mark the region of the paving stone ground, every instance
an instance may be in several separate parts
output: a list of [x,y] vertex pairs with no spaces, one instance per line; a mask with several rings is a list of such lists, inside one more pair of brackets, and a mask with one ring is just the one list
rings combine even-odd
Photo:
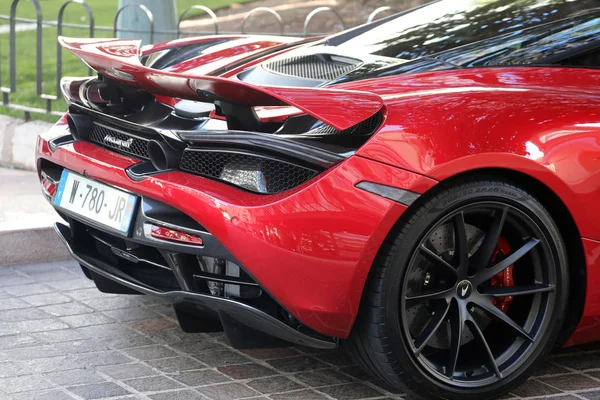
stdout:
[[[354,365],[342,350],[326,351],[295,347],[238,351],[230,347],[222,334],[184,334],[178,327],[170,305],[153,297],[109,295],[101,293],[82,274],[75,262],[50,263],[0,268],[0,400],[127,399],[178,400],[213,399],[233,400],[245,398],[278,400],[297,399],[412,399],[406,395],[367,375]],[[517,389],[505,399],[553,398],[557,400],[586,399],[600,400],[600,343],[572,348],[557,350],[535,376]]]

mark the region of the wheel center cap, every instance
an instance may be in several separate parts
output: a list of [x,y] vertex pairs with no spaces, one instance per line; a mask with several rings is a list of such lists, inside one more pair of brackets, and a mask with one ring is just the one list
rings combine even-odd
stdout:
[[471,295],[473,288],[471,282],[467,280],[462,280],[464,281],[459,282],[456,288],[456,290],[458,298],[462,299],[466,299]]

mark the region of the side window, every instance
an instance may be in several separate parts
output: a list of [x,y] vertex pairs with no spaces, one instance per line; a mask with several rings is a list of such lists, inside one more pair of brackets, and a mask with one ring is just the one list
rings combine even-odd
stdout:
[[559,62],[558,64],[568,66],[582,67],[595,68],[600,68],[600,48],[594,50],[565,59]]

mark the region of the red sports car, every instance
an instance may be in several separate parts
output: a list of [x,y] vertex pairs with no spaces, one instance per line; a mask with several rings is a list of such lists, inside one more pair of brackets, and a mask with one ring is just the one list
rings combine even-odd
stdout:
[[392,385],[413,390],[422,396],[452,399],[488,399],[506,392],[523,381],[555,344],[570,345],[600,339],[600,115],[600,11],[596,0],[444,0],[325,38],[304,39],[260,36],[219,36],[181,39],[140,48],[138,41],[60,38],[60,43],[98,73],[97,77],[63,80],[62,88],[70,110],[51,130],[38,138],[37,164],[43,192],[67,224],[58,224],[56,230],[86,275],[104,292],[150,294],[173,300],[182,329],[191,332],[224,330],[233,345],[250,347],[290,343],[327,349],[344,343],[363,366]]

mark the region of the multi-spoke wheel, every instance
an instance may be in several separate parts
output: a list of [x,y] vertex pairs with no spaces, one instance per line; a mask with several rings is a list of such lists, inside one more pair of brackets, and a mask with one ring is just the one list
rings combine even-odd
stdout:
[[564,245],[551,216],[535,199],[523,190],[501,181],[478,181],[454,185],[428,196],[414,209],[409,210],[410,216],[401,221],[384,245],[369,277],[359,315],[349,342],[350,350],[364,366],[376,375],[399,387],[408,387],[423,396],[449,398],[490,398],[503,394],[526,378],[535,362],[547,353],[553,344],[562,322],[568,287]]

